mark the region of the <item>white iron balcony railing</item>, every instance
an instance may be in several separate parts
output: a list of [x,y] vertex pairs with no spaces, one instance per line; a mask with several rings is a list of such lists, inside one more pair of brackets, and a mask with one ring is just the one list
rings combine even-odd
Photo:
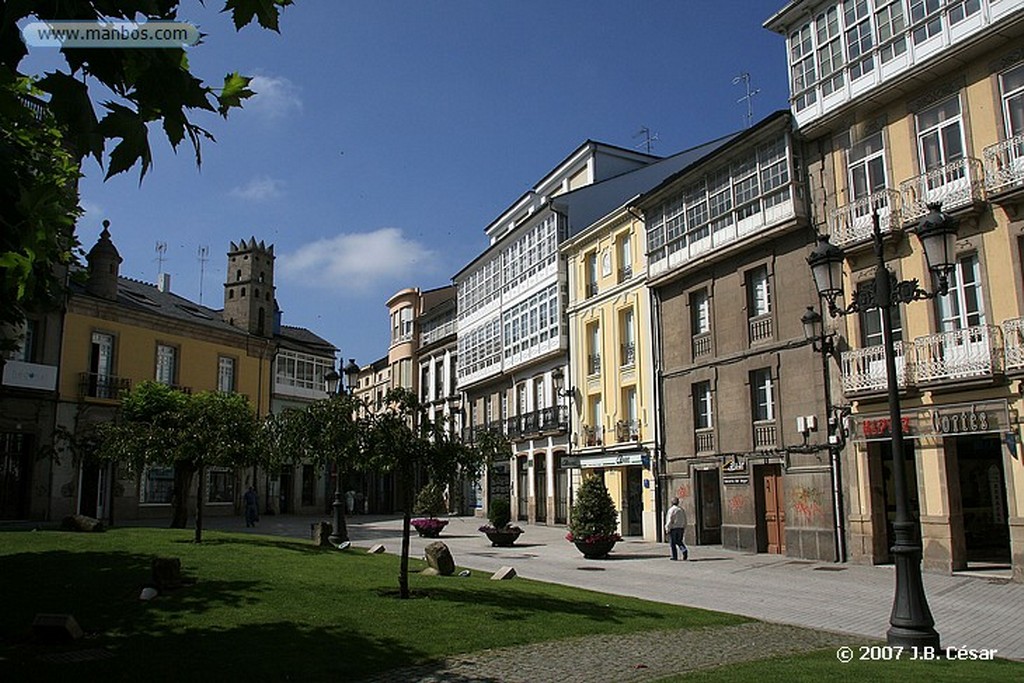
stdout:
[[975,158],[965,157],[912,178],[901,183],[902,203],[902,217],[904,222],[912,222],[928,214],[928,203],[941,202],[942,210],[948,212],[968,206],[985,198],[984,174],[981,161]]
[[640,423],[636,420],[621,420],[616,423],[615,427],[616,443],[622,443],[632,441],[638,441],[640,437]]
[[900,192],[892,189],[885,189],[866,196],[833,210],[829,215],[828,226],[829,235],[833,244],[839,247],[844,248],[852,244],[871,241],[873,233],[873,222],[872,215],[874,211],[878,211],[880,228],[883,235],[890,233],[902,227]]
[[1024,318],[1017,318],[1004,321],[1002,325],[1004,348],[1005,367],[1006,371],[1019,370],[1024,370]]
[[1024,187],[1024,132],[994,145],[987,147],[983,153],[983,158],[986,177],[986,189],[990,194],[994,194],[1017,188]]
[[992,325],[981,325],[920,337],[914,340],[915,378],[918,383],[947,380],[990,377],[1002,371],[1002,336],[1000,328]]
[[[884,348],[880,345],[848,350],[842,353],[841,359],[842,381],[844,394],[849,395],[871,392],[883,392],[887,390],[887,378],[884,357]],[[897,381],[899,389],[906,389],[913,381],[913,363],[907,360],[904,342],[897,340],[894,344]]]

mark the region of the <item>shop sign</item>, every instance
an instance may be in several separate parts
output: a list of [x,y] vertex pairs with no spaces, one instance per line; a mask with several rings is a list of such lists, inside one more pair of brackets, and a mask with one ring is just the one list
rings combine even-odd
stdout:
[[580,468],[580,457],[574,456],[562,456],[560,460],[560,467],[564,469],[576,468]]
[[722,481],[724,485],[729,486],[744,486],[749,484],[749,476],[724,476]]
[[599,456],[580,458],[579,468],[599,468],[634,465],[643,465],[643,455],[640,453],[630,453],[626,454],[614,454]]
[[[904,411],[901,421],[904,437],[918,439],[922,438],[1005,432],[1011,429],[1007,405],[1003,400],[934,407]],[[852,420],[851,441],[862,442],[888,440],[892,436],[890,416],[884,415],[855,416]]]

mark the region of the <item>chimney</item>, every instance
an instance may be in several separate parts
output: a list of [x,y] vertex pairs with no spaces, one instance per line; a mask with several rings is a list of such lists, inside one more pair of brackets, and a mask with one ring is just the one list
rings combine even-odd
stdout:
[[157,286],[158,290],[162,292],[170,292],[170,285],[171,275],[168,273],[161,273],[159,276],[159,280]]

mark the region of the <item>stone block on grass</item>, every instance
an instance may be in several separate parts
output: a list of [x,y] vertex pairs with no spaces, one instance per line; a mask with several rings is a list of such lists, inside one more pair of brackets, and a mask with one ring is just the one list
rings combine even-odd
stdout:
[[333,531],[333,525],[329,522],[322,521],[311,524],[311,537],[314,545],[321,547],[330,547],[331,545],[329,538]]
[[385,546],[382,544],[375,544],[367,550],[367,554],[380,554],[385,552]]
[[507,580],[515,578],[517,574],[514,568],[510,566],[501,567],[501,568],[491,576],[491,580]]
[[62,614],[40,613],[35,615],[32,626],[33,637],[40,642],[47,643],[64,643],[76,640],[83,636],[83,632],[72,614]]
[[443,576],[449,576],[455,573],[455,563],[451,552],[447,545],[440,541],[436,541],[427,545],[424,550],[424,556],[429,566],[435,568]]

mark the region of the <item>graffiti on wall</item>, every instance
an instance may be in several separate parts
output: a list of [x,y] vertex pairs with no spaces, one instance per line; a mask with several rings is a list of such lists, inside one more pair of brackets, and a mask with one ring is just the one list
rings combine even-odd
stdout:
[[682,500],[688,499],[690,496],[690,486],[687,484],[682,484],[677,488],[676,492],[676,496]]
[[822,512],[822,504],[823,494],[820,489],[811,487],[798,487],[793,490],[793,506],[798,516],[810,520],[820,516]]
[[728,501],[728,505],[731,512],[735,515],[737,515],[743,511],[748,505],[748,497],[742,494],[737,494],[730,497]]

